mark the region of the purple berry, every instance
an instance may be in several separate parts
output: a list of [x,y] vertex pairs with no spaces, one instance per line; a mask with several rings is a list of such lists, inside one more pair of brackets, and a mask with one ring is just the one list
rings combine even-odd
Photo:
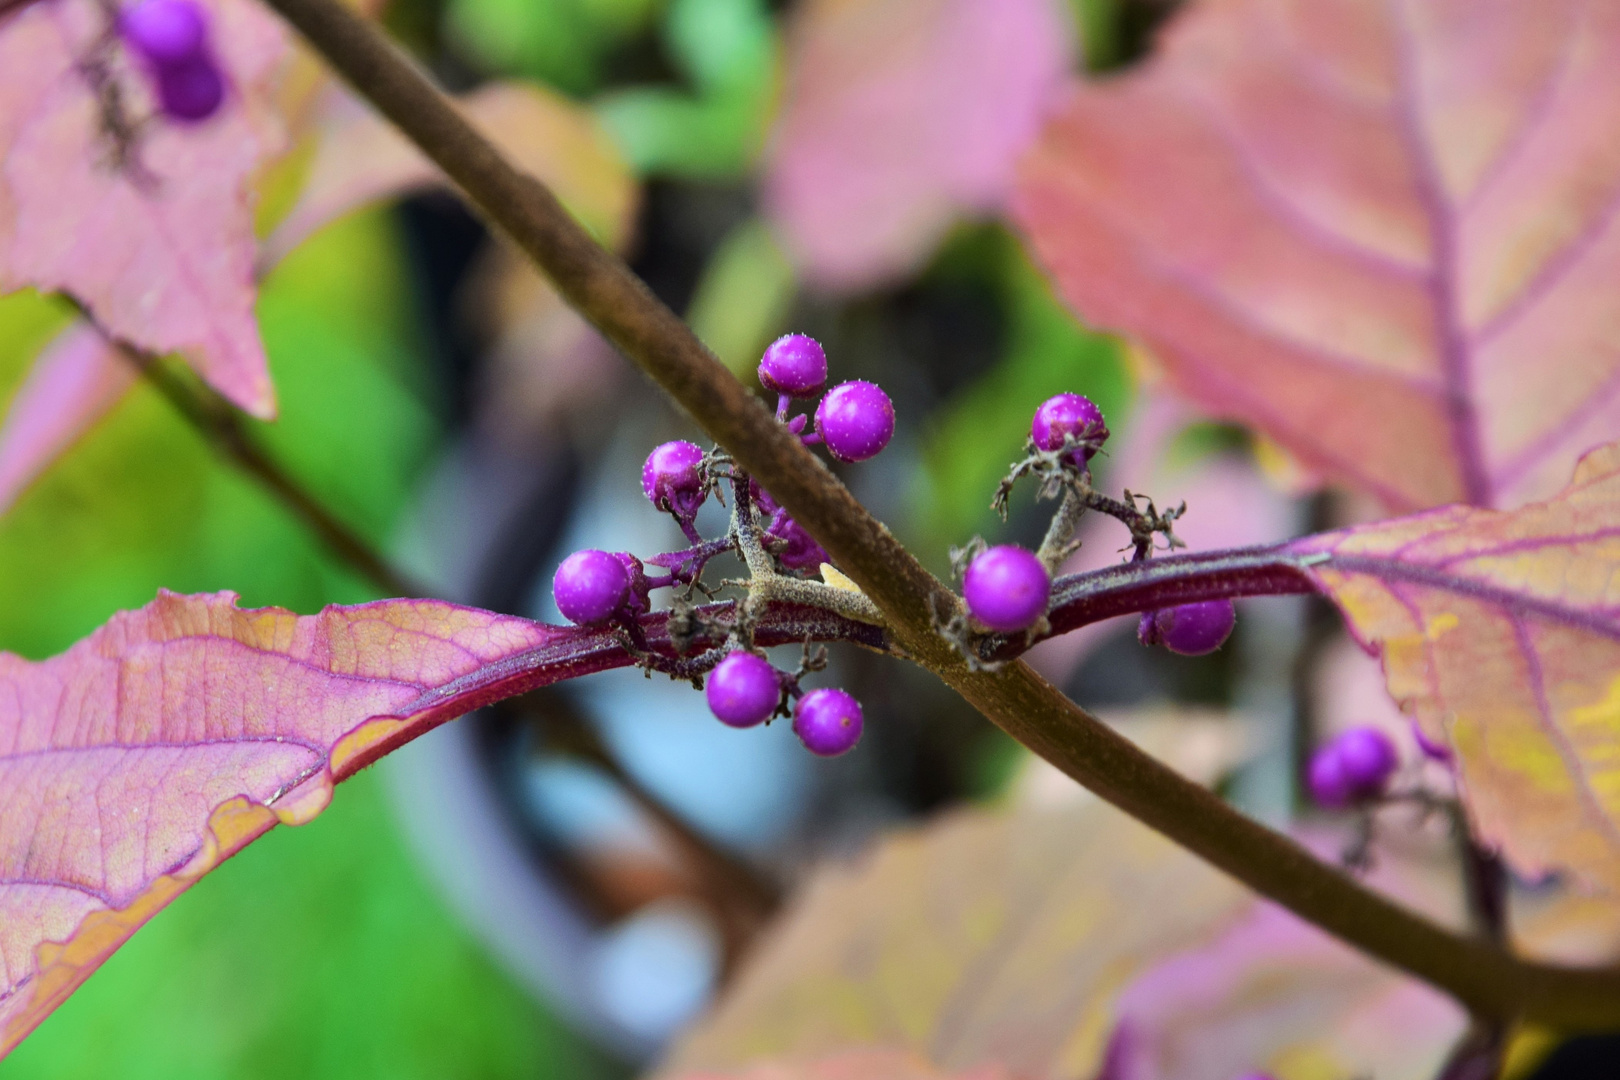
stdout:
[[624,563],[612,554],[594,549],[586,549],[571,554],[559,566],[553,581],[554,597],[561,613],[572,622],[583,626],[598,623],[608,619],[625,606],[630,597],[631,581]]
[[1067,437],[1071,436],[1086,443],[1071,459],[1081,465],[1092,457],[1096,449],[1109,435],[1101,410],[1089,399],[1081,395],[1070,393],[1062,393],[1048,399],[1035,412],[1031,428],[1031,439],[1039,450],[1055,451],[1063,446]]
[[1307,783],[1313,798],[1324,807],[1338,808],[1382,794],[1398,765],[1398,754],[1392,739],[1374,727],[1362,726],[1345,731],[1317,750],[1312,756],[1307,773]]
[[971,615],[992,630],[1003,633],[1022,631],[1034,624],[1046,610],[1050,592],[1050,576],[1037,556],[1023,548],[1010,544],[988,548],[974,559],[963,576],[964,594]]
[[853,748],[861,736],[863,721],[862,708],[851,695],[839,689],[824,688],[811,691],[799,699],[795,710],[793,729],[807,749],[818,756],[829,757],[840,755]]
[[1307,786],[1314,801],[1326,808],[1335,809],[1347,806],[1352,800],[1354,792],[1335,743],[1331,743],[1319,749],[1312,755],[1307,768]]
[[828,366],[824,350],[817,341],[803,334],[791,334],[778,339],[767,348],[758,367],[758,376],[762,385],[770,391],[798,398],[812,398],[821,392],[827,382]]
[[155,68],[159,102],[163,112],[170,119],[185,122],[198,122],[206,119],[215,113],[223,102],[225,91],[223,77],[210,58],[201,56],[191,61],[177,65],[167,65]]
[[646,460],[642,472],[642,486],[647,498],[660,510],[672,512],[679,518],[689,519],[694,516],[705,497],[701,468],[704,455],[700,447],[690,442],[678,440],[664,443],[653,450]]
[[119,19],[119,30],[130,48],[150,64],[160,67],[170,67],[187,64],[203,57],[207,35],[207,18],[201,7],[192,0],[143,0],[121,12]]
[[1381,730],[1367,725],[1346,730],[1334,740],[1343,773],[1357,795],[1365,797],[1381,793],[1398,765],[1398,755],[1393,741]]
[[641,560],[628,552],[613,552],[613,556],[625,567],[629,584],[629,594],[624,606],[626,611],[633,615],[644,614],[650,610],[650,596],[651,586],[645,574],[645,567]]
[[708,677],[705,691],[709,707],[716,717],[729,726],[740,728],[752,727],[766,720],[775,712],[781,697],[781,683],[778,674],[769,662],[751,653],[733,651],[719,663]]
[[862,462],[881,452],[888,444],[894,432],[895,416],[892,402],[876,384],[856,379],[836,386],[822,399],[815,412],[815,427],[834,457],[845,462]]
[[1159,644],[1180,655],[1197,656],[1215,651],[1228,639],[1235,625],[1235,608],[1230,600],[1221,599],[1187,604],[1145,613],[1138,624],[1138,637],[1145,646]]

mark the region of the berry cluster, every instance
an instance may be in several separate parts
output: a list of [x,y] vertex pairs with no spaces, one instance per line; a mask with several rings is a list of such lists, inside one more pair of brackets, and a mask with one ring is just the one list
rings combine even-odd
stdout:
[[182,122],[199,122],[215,114],[225,98],[225,80],[210,50],[207,15],[195,0],[141,0],[119,13],[118,31],[131,52],[137,56],[153,82],[160,109],[170,119]]
[[[716,595],[701,579],[706,563],[727,550],[743,555],[752,576],[746,584],[752,597],[790,592],[799,599],[830,587],[794,575],[814,572],[830,561],[826,552],[766,491],[719,451],[707,453],[691,442],[671,441],[652,450],[641,473],[642,491],[655,508],[672,516],[691,546],[642,561],[630,553],[582,549],[564,558],[553,580],[553,596],[562,615],[581,626],[611,626],[641,665],[703,686],[710,709],[720,721],[735,728],[751,727],[792,711],[794,731],[808,749],[821,756],[840,755],[855,746],[864,727],[861,707],[852,696],[839,689],[801,690],[800,677],[825,666],[824,655],[809,655],[793,674],[779,670],[755,650],[750,606],[742,603],[726,625],[727,644],[692,657],[680,656],[686,639],[678,629],[701,619],[690,604],[694,594]],[[757,369],[762,385],[779,395],[776,419],[807,445],[824,445],[836,460],[862,462],[881,452],[892,439],[896,415],[889,397],[870,381],[847,381],[825,392],[829,367],[821,345],[805,335],[788,335],[770,345]],[[669,624],[678,655],[673,658],[652,651],[636,618],[650,611],[652,589],[675,589],[675,609]],[[699,511],[725,480],[732,489],[732,523],[727,536],[705,541],[695,525]],[[811,416],[788,416],[793,401],[820,397],[810,434]],[[183,0],[144,0],[148,4]]]

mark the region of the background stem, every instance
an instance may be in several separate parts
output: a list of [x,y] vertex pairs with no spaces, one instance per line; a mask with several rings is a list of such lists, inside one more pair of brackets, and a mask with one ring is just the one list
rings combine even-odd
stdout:
[[811,533],[882,611],[894,643],[961,693],[993,722],[1099,795],[1296,913],[1347,942],[1450,993],[1477,1015],[1501,1019],[1524,1017],[1575,1028],[1620,1026],[1620,973],[1569,969],[1520,961],[1492,943],[1448,931],[1319,862],[1295,842],[1244,817],[1215,796],[1152,759],[1065,697],[1020,661],[993,672],[968,670],[962,656],[934,630],[935,611],[956,611],[960,601],[922,567],[633,274],[619,259],[595,243],[540,182],[512,167],[411,60],[372,25],[334,0],[269,0],[339,73],[440,166],[481,211],[548,275],[568,302],[653,378]]

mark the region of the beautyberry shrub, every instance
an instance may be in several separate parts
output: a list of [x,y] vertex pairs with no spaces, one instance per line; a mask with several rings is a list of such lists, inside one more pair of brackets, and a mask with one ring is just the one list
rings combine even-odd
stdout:
[[708,704],[715,716],[729,726],[739,728],[752,727],[769,718],[775,711],[781,698],[781,682],[775,669],[768,661],[754,654],[738,651],[727,655],[709,675],[705,691]]
[[802,334],[791,334],[778,339],[767,348],[758,367],[758,376],[762,385],[772,392],[796,398],[811,398],[820,393],[827,383],[828,363],[823,347],[814,339]]
[[579,625],[594,625],[610,619],[625,606],[630,597],[631,585],[630,576],[623,562],[614,555],[595,549],[576,551],[563,560],[554,577],[553,594],[559,609],[566,618]]
[[1235,626],[1235,608],[1231,600],[1221,599],[1194,603],[1143,613],[1138,626],[1138,638],[1145,645],[1161,645],[1180,655],[1197,656],[1214,652],[1227,640]]
[[984,550],[972,562],[963,577],[964,596],[972,615],[990,629],[1004,634],[1028,629],[1045,613],[1052,584],[1047,570],[1035,554],[1015,545],[1001,545]]
[[891,400],[881,388],[865,380],[854,380],[835,386],[822,400],[815,411],[815,427],[834,457],[843,462],[860,462],[874,457],[887,446],[894,433],[895,413]]
[[823,688],[808,692],[799,699],[795,710],[793,730],[807,749],[819,756],[828,757],[841,755],[854,747],[861,736],[864,721],[861,707],[854,697],[841,689]]
[[1031,439],[1038,449],[1049,452],[1059,450],[1069,437],[1083,443],[1069,459],[1082,466],[1110,435],[1100,408],[1085,396],[1073,393],[1061,393],[1048,399],[1037,408],[1031,424]]

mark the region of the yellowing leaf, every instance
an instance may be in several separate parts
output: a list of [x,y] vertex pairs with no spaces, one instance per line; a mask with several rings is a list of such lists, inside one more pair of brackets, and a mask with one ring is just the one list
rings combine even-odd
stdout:
[[1570,486],[1556,498],[1509,513],[1454,507],[1296,542],[1292,550],[1326,556],[1312,571],[1322,587],[1334,597],[1363,645],[1381,652],[1389,689],[1431,737],[1454,747],[1467,804],[1482,838],[1502,846],[1515,865],[1531,872],[1566,867],[1610,888],[1620,887],[1620,533],[1620,446],[1609,446],[1582,459]]
[[1249,906],[1241,888],[1161,837],[1100,802],[1047,809],[959,812],[932,825],[896,834],[853,865],[825,868],[751,959],[717,1012],[679,1045],[664,1075],[740,1068],[761,1059],[808,1060],[856,1047],[906,1048],[947,1073],[998,1064],[1022,1080],[1089,1076],[1101,1060],[1112,1024],[1111,1000],[1138,970],[1166,953],[1195,944]]

